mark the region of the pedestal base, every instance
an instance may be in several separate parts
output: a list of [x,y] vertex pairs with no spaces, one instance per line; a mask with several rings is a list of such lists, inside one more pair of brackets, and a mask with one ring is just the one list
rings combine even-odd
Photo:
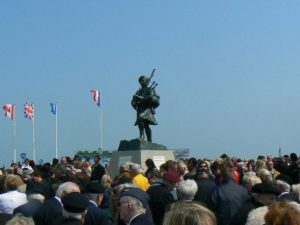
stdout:
[[146,164],[145,166],[145,161],[149,158],[153,159],[154,163],[159,170],[159,166],[164,163],[168,160],[175,160],[174,156],[173,151],[169,150],[138,150],[140,151],[134,150],[128,150],[124,151],[119,151],[115,152],[112,154],[108,169],[108,172],[112,179],[119,173],[119,166],[127,162],[132,162],[141,164],[142,168],[147,169]]
[[130,140],[121,140],[119,146],[118,151],[129,151],[138,150],[136,151],[143,150],[167,150],[167,147],[163,145],[139,139],[134,139]]

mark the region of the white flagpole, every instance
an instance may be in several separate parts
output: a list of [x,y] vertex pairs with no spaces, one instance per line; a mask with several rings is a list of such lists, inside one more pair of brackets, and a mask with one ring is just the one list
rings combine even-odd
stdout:
[[34,115],[32,119],[33,129],[33,159],[35,162],[35,131],[34,127],[35,115]]
[[58,108],[56,103],[56,109],[55,113],[56,111],[55,117],[56,115],[56,152],[55,157],[58,158],[58,145],[57,130],[57,112],[58,112],[57,108]]
[[14,111],[14,119],[12,120],[14,120],[13,124],[13,128],[14,140],[14,163],[16,163],[16,114]]
[[100,107],[100,146],[101,150],[103,150],[102,147],[103,136],[102,131],[102,110]]

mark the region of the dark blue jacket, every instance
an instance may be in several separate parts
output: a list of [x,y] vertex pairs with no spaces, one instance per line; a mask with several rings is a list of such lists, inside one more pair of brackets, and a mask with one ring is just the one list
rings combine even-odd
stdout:
[[111,224],[109,218],[109,213],[107,212],[106,214],[105,210],[98,208],[95,203],[91,202],[87,210],[87,213],[85,217],[84,225],[109,225]]
[[14,209],[13,214],[15,214],[19,213],[26,217],[32,217],[38,210],[42,205],[43,204],[40,200],[34,199],[32,199],[27,203],[20,206]]

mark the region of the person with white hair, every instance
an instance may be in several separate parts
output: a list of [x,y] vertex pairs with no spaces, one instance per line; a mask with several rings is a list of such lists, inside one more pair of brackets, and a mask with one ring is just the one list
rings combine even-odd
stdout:
[[277,200],[280,201],[294,201],[299,202],[299,200],[296,194],[291,192],[290,193],[291,189],[292,181],[290,177],[286,175],[282,174],[278,176],[277,175],[275,183],[277,189],[280,193],[280,195],[279,195]]
[[250,211],[247,218],[246,225],[260,225],[265,224],[265,220],[264,218],[268,211],[268,206],[262,206],[260,207],[259,207]]
[[178,188],[177,186],[177,191],[179,199],[179,200],[184,201],[191,201],[193,200],[196,193],[197,193],[198,187],[196,181],[195,181],[191,179],[187,179],[179,183]]
[[298,198],[299,203],[300,201],[300,183],[296,185],[294,185],[296,184],[292,185],[292,192],[295,193],[295,194]]
[[66,182],[61,184],[58,188],[56,192],[56,196],[51,198],[44,203],[33,217],[36,225],[52,225],[57,223],[57,221],[61,220],[63,217],[63,207],[61,202],[61,198],[62,198],[69,193],[74,192],[80,192],[80,189],[78,185],[72,182]]

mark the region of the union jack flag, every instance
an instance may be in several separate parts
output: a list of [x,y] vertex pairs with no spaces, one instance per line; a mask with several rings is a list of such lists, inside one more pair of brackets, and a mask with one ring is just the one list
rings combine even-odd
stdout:
[[34,119],[34,104],[30,103],[25,103],[24,115],[25,117],[30,119]]
[[15,105],[11,104],[7,104],[3,106],[3,110],[5,111],[5,116],[11,119],[12,120],[14,120],[15,116],[15,107],[16,109]]
[[91,91],[93,95],[93,99],[95,103],[96,101],[96,103],[100,108],[100,91],[99,91],[95,89],[91,90]]

